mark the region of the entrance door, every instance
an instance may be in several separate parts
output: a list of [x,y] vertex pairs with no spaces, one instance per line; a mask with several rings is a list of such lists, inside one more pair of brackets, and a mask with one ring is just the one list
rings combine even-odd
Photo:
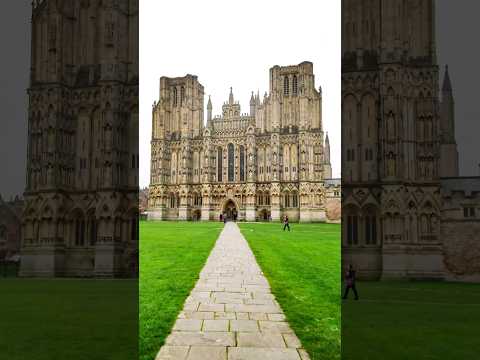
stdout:
[[230,200],[226,203],[225,208],[225,213],[227,220],[232,221],[236,221],[238,216],[238,213],[234,202]]

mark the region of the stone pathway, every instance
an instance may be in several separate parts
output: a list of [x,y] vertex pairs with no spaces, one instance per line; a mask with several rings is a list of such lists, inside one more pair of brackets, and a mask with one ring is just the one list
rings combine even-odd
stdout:
[[195,287],[186,301],[184,307],[164,345],[155,360],[304,360],[309,359],[307,352],[303,349],[299,340],[286,321],[282,311],[271,292],[268,282],[262,273],[248,244],[235,223],[229,222],[222,231],[211,253]]

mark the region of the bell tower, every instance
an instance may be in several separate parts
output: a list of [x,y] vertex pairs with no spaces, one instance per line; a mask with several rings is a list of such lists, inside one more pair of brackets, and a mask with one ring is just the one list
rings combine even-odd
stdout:
[[438,67],[436,61],[434,0],[415,0],[404,2],[385,0],[375,0],[367,3],[353,0],[342,0],[342,145],[342,214],[344,221],[342,258],[346,267],[348,263],[355,263],[361,277],[380,278],[424,277],[437,278],[443,277],[442,242],[439,232],[440,206],[439,192],[440,182],[440,147],[441,141],[438,90]]

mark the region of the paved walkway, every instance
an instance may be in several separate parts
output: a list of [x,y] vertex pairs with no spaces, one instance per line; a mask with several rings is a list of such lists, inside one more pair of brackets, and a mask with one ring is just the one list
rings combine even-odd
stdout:
[[164,345],[155,360],[304,360],[309,358],[305,350],[301,348],[300,342],[285,320],[282,310],[272,294],[267,280],[263,275],[248,244],[235,223],[229,222],[222,231],[211,253],[195,287],[186,301],[184,307]]

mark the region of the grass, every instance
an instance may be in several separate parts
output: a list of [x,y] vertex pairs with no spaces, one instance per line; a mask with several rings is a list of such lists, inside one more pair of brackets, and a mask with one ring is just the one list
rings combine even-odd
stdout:
[[184,302],[194,285],[218,236],[223,228],[223,224],[212,222],[149,222],[141,221],[140,226],[140,355],[140,360],[153,360],[171,329],[178,314],[181,310]]
[[359,301],[344,301],[342,305],[342,359],[350,360],[397,359],[479,359],[480,343],[478,339],[478,327],[480,323],[480,284],[404,282],[358,282],[357,287],[360,297]]
[[260,266],[268,279],[274,294],[285,312],[287,319],[313,360],[324,359],[340,359],[340,224],[291,224],[292,232],[283,232],[280,223],[246,223],[239,225],[242,232],[248,241]]
[[32,359],[39,360],[82,360],[86,359],[99,360],[130,360],[138,357],[138,282],[134,280],[96,280],[74,279],[42,279],[0,278],[0,358],[14,360]]

